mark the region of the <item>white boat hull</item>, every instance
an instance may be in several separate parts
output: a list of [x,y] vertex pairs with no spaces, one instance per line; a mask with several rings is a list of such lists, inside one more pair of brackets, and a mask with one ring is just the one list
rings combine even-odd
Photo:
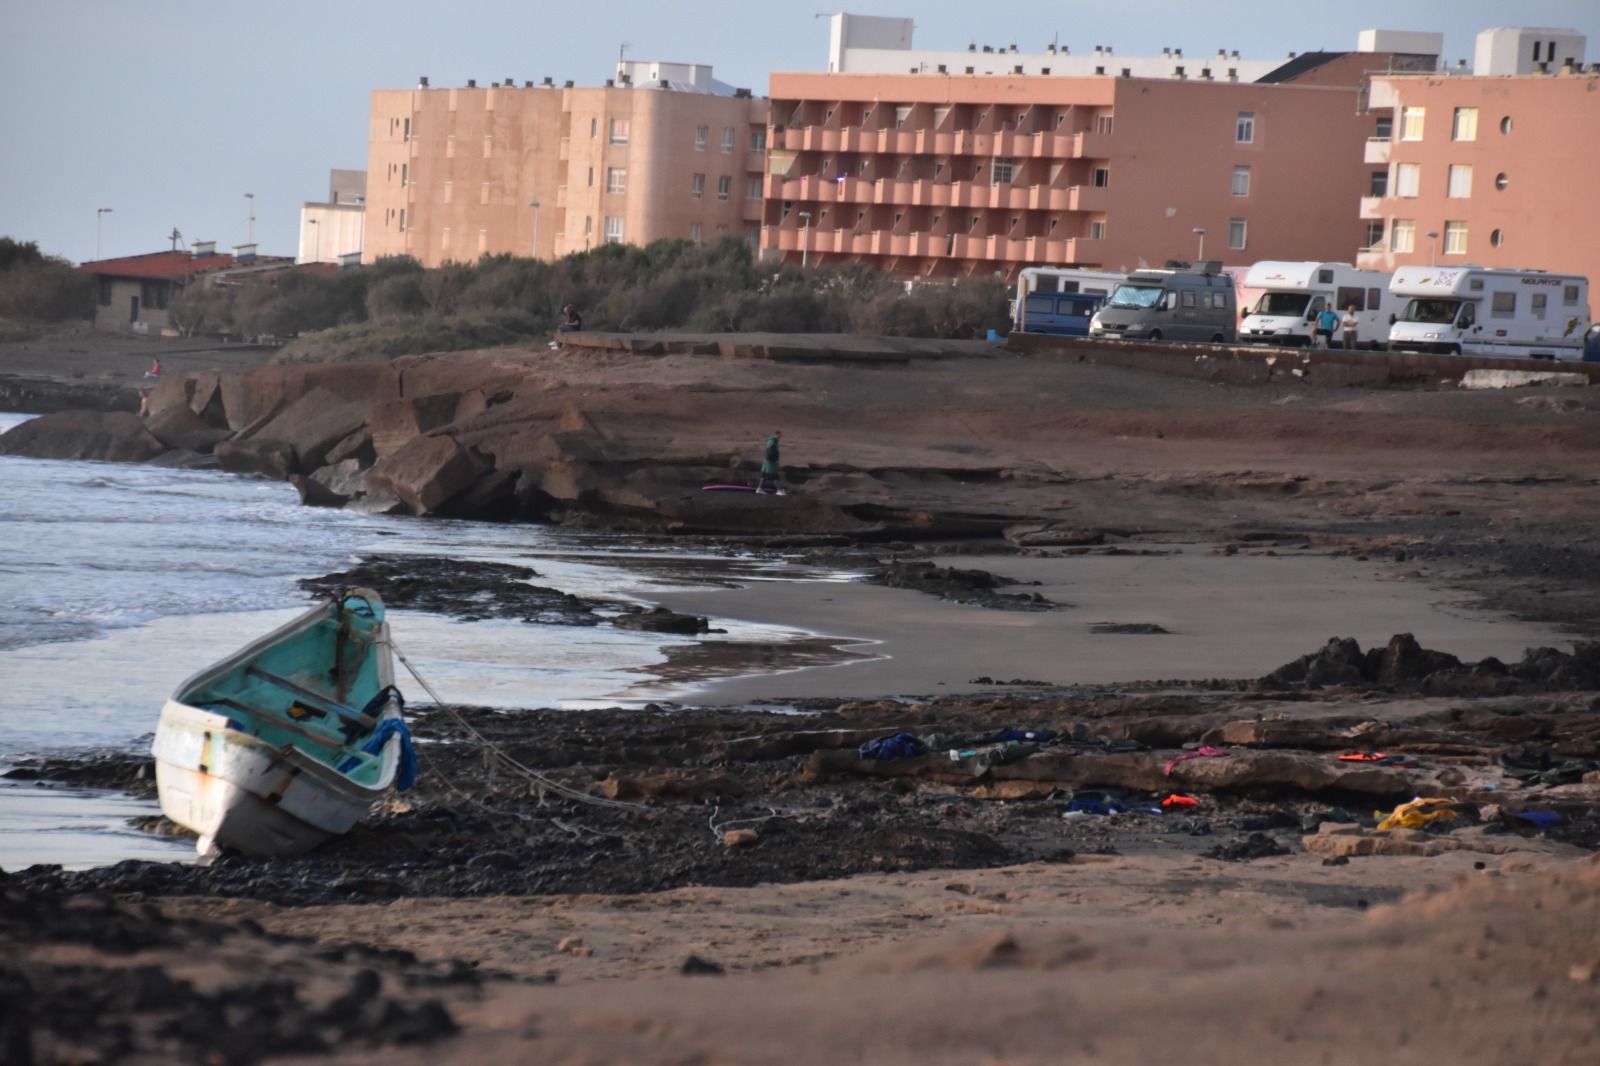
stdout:
[[349,831],[390,789],[399,741],[391,740],[384,749],[383,788],[365,788],[291,746],[277,749],[247,734],[229,729],[227,717],[168,700],[164,707],[152,749],[162,812],[171,820],[197,834],[199,850],[204,854],[215,844],[263,857],[304,853],[331,836]]

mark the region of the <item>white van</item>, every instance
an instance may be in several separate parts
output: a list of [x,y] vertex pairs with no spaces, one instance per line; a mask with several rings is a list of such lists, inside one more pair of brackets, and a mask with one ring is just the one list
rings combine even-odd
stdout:
[[[1262,292],[1240,326],[1240,343],[1306,347],[1313,343],[1317,313],[1328,307],[1343,317],[1353,305],[1358,323],[1356,335],[1358,345],[1381,349],[1388,337],[1390,308],[1385,297],[1391,280],[1390,273],[1359,269],[1344,263],[1264,261],[1252,265],[1245,277],[1244,286]],[[1334,344],[1343,344],[1343,327],[1334,336]]]
[[1587,279],[1581,276],[1553,274],[1542,271],[1461,267],[1410,266],[1396,270],[1389,289],[1399,310],[1389,332],[1389,345],[1394,350],[1497,357],[1525,357],[1574,361],[1583,359],[1584,336],[1589,324]]

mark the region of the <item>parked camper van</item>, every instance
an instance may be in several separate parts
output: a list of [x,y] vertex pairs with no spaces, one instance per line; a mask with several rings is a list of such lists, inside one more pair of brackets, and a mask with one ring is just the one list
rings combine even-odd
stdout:
[[1237,312],[1233,279],[1219,272],[1217,264],[1207,262],[1200,270],[1184,269],[1143,270],[1131,274],[1113,292],[1091,321],[1090,336],[1108,339],[1135,339],[1231,343],[1236,339]]
[[1074,336],[1087,336],[1090,319],[1106,296],[1125,279],[1125,275],[1056,267],[1029,267],[1020,272],[1016,297],[1012,305],[1012,320],[1015,331]]
[[[1389,332],[1389,316],[1398,306],[1391,307],[1386,294],[1392,276],[1385,272],[1362,270],[1340,263],[1262,261],[1251,267],[1245,278],[1245,287],[1261,290],[1261,295],[1240,326],[1240,342],[1289,346],[1308,346],[1313,343],[1317,313],[1327,307],[1342,317],[1353,305],[1358,322],[1356,335],[1359,345],[1377,348],[1385,346]],[[1333,337],[1336,344],[1343,342],[1343,329]]]
[[1398,268],[1389,287],[1398,311],[1389,333],[1389,346],[1395,350],[1495,357],[1524,357],[1578,361],[1583,358],[1584,335],[1589,325],[1587,278],[1528,270],[1415,266]]

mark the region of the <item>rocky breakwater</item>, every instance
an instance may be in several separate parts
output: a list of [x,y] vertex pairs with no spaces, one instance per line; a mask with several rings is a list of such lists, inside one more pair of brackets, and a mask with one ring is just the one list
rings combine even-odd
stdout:
[[[846,445],[810,434],[807,467],[786,467],[787,496],[702,489],[712,483],[754,484],[769,413],[730,405],[727,387],[706,387],[728,364],[715,356],[670,369],[677,383],[667,389],[651,383],[647,371],[656,361],[618,353],[613,374],[597,373],[593,353],[500,350],[408,357],[388,362],[271,365],[243,370],[200,371],[167,377],[150,393],[145,415],[83,411],[48,414],[0,435],[0,454],[204,466],[292,482],[307,505],[491,520],[540,521],[644,531],[882,540],[997,533],[1018,517],[963,513],[910,500],[903,478],[877,477],[844,461]],[[762,410],[793,405],[780,394],[762,401]],[[786,426],[805,417],[790,410]]]

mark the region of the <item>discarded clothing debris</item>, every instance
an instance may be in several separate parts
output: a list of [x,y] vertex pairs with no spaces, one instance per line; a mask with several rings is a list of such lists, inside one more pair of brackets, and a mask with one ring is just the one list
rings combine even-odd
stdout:
[[1171,793],[1160,801],[1160,807],[1164,810],[1170,810],[1194,808],[1199,806],[1200,801],[1195,797],[1180,793]]
[[1208,745],[1199,747],[1190,751],[1186,751],[1167,762],[1164,768],[1164,775],[1170,777],[1175,767],[1182,763],[1193,759],[1202,758],[1220,757],[1229,755],[1228,750],[1216,748]]
[[1421,765],[1413,756],[1398,754],[1393,755],[1373,752],[1349,752],[1338,756],[1338,760],[1344,762],[1357,762],[1383,766],[1393,766],[1407,768],[1415,768]]
[[1440,824],[1443,820],[1458,819],[1465,821],[1476,821],[1479,815],[1475,806],[1441,798],[1419,798],[1399,806],[1376,826],[1377,830],[1439,828],[1445,828]]
[[1512,817],[1541,829],[1546,829],[1562,824],[1566,821],[1565,817],[1558,812],[1545,810],[1528,810],[1513,814]]
[[927,753],[927,747],[913,734],[906,731],[889,736],[877,739],[863,744],[859,747],[858,752],[861,758],[885,761],[901,758],[919,757]]

